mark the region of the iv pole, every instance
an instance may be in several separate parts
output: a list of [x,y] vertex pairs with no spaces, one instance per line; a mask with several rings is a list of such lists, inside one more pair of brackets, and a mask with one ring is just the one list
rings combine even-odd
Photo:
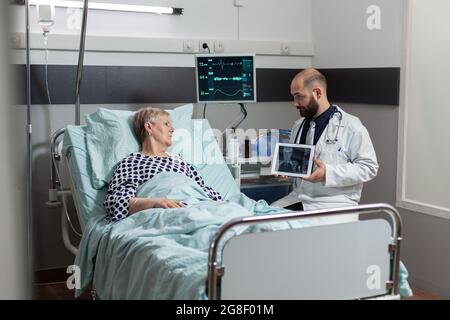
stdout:
[[[27,206],[27,232],[28,236],[27,241],[27,257],[29,266],[28,269],[28,283],[30,287],[33,282],[33,271],[34,267],[33,252],[33,235],[32,184],[32,132],[31,109],[31,74],[30,51],[30,7],[29,0],[25,0],[26,48],[26,67],[27,109],[27,124],[26,128],[27,136]],[[76,84],[76,124],[80,125],[80,96],[85,44],[86,30],[88,7],[88,0],[84,0],[83,17],[78,66]]]
[[[84,0],[81,35],[78,62],[76,78],[75,101],[75,125],[81,125],[81,86],[83,70],[84,60],[85,45],[86,33],[87,21],[89,6],[88,0]],[[50,191],[49,198],[51,202],[56,202],[57,195],[56,194],[57,187],[60,182],[55,179],[55,166],[51,157],[50,164],[50,176],[52,189]],[[65,129],[60,129],[54,133],[51,137],[50,142],[50,154],[53,158],[55,154],[54,147],[55,143],[58,138],[65,133]]]
[[28,280],[27,284],[31,287],[33,280],[34,261],[33,258],[33,223],[32,200],[32,133],[31,110],[31,77],[30,54],[30,9],[29,0],[25,0],[26,20],[26,78],[27,86],[26,84],[27,92],[27,124],[26,128],[27,136],[27,192],[26,190],[27,198],[27,238],[27,253],[28,267],[27,272]]
[[84,57],[85,47],[86,31],[89,0],[84,0],[83,14],[82,25],[80,45],[77,71],[76,82],[76,94],[75,117],[75,125],[80,125],[81,101],[81,84],[83,71]]

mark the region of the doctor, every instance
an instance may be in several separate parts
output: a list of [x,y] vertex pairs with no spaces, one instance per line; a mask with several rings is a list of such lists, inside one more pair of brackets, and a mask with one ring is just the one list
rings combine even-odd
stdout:
[[295,76],[291,85],[291,93],[294,99],[295,107],[299,110],[301,118],[296,121],[292,130],[291,143],[316,145],[315,168],[310,177],[303,179],[295,178],[293,191],[286,197],[271,204],[271,205],[298,211],[358,205],[364,182],[370,181],[377,175],[378,167],[376,155],[368,131],[358,118],[345,112],[339,107],[330,103],[327,96],[327,82],[325,76],[315,69],[306,69]]

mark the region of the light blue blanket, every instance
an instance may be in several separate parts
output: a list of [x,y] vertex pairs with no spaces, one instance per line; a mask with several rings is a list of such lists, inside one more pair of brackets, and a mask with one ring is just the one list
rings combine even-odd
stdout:
[[[212,236],[222,224],[236,217],[280,213],[286,210],[268,206],[264,200],[256,202],[241,194],[236,195],[232,198],[220,203],[209,200],[201,187],[194,181],[181,174],[171,173],[161,173],[142,185],[137,194],[140,197],[163,197],[186,202],[189,207],[176,209],[147,209],[115,223],[109,224],[99,217],[92,218],[86,226],[76,263],[81,269],[81,290],[77,291],[78,296],[93,278],[100,299],[206,299],[205,291],[207,271],[208,251]],[[308,220],[291,222],[273,223],[263,228],[272,230],[311,225]],[[407,296],[411,294],[406,280],[407,272],[402,267],[400,279],[401,294]],[[233,231],[242,233],[242,228]]]

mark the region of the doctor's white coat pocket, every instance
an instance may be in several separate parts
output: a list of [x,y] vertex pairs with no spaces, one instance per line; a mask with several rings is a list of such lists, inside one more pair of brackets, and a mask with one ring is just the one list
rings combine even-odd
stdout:
[[323,147],[319,157],[320,160],[326,164],[324,165],[330,164],[334,165],[345,164],[351,161],[349,157],[346,153],[346,150],[339,144],[329,144]]

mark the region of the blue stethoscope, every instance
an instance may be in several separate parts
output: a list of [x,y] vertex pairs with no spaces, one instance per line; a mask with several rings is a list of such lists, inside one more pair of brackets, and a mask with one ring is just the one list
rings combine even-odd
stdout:
[[[334,107],[334,111],[332,115],[330,115],[328,124],[325,133],[325,140],[327,144],[336,144],[338,141],[339,131],[341,127],[342,119],[342,112],[338,110],[337,106],[332,106]],[[334,139],[330,139],[329,132],[329,128],[331,125],[330,123],[333,117],[334,117],[337,116],[339,120],[338,126],[335,134]],[[297,133],[295,141],[297,143],[299,143],[299,137],[301,131],[302,133],[302,128],[303,128],[306,121],[306,119],[304,119]]]

